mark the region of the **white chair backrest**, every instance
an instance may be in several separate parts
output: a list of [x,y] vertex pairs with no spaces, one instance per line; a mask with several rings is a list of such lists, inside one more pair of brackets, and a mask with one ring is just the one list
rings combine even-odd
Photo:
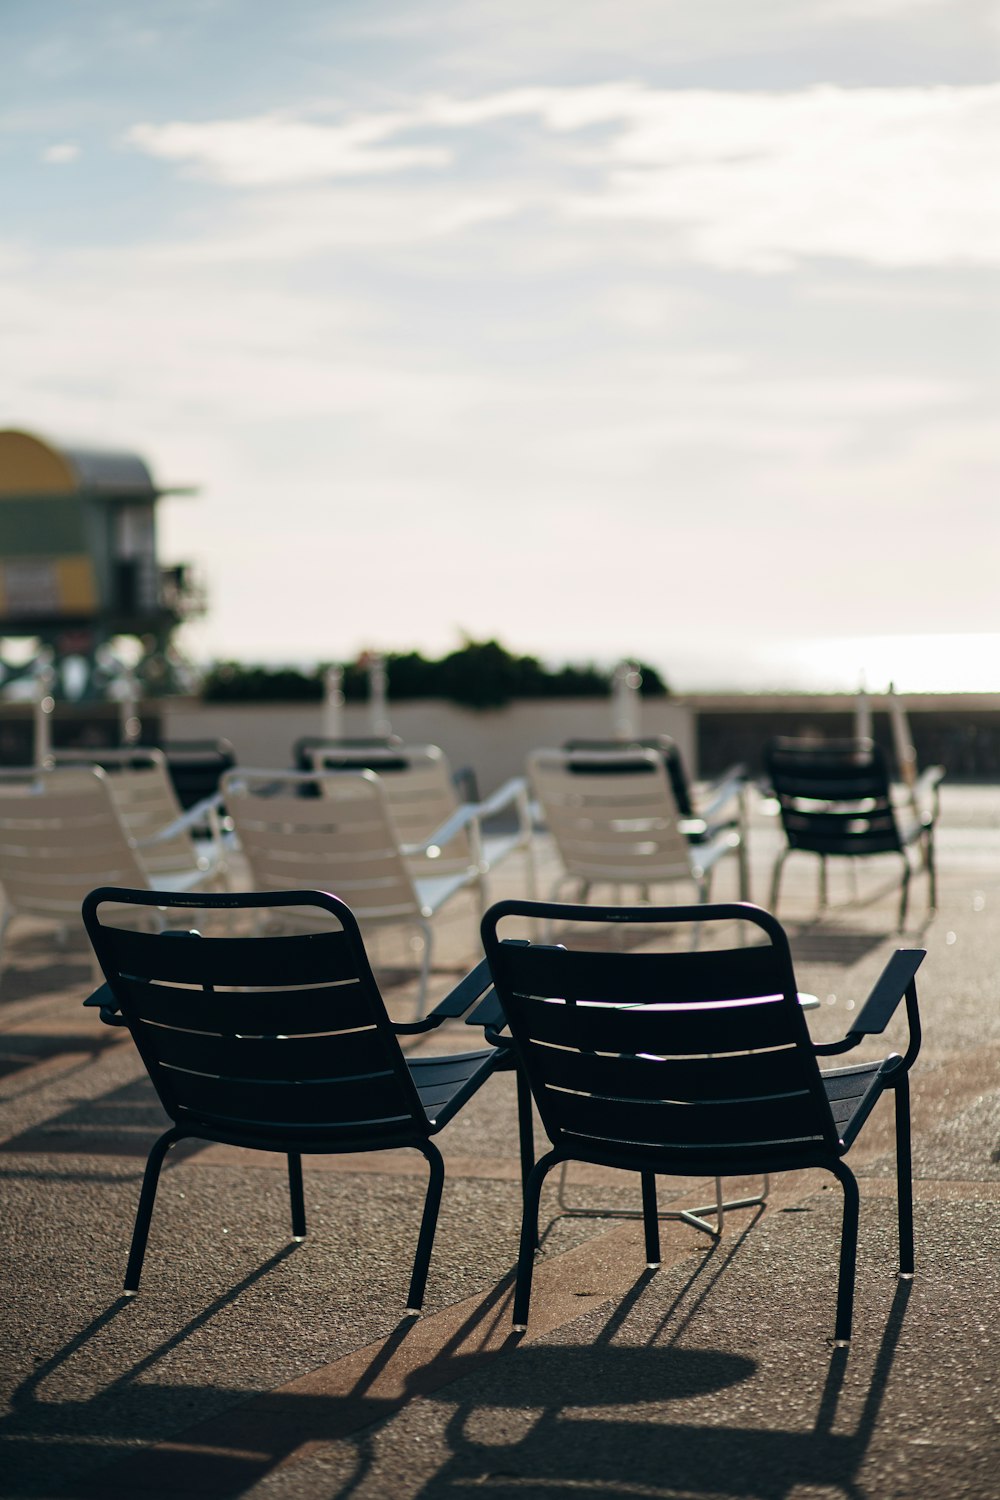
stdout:
[[530,781],[567,874],[584,880],[641,883],[692,877],[689,843],[679,826],[679,816],[661,756],[654,751],[630,749],[624,752],[537,750],[527,758]]
[[[431,745],[402,745],[398,747],[369,750],[318,749],[311,752],[317,770],[345,769],[352,759],[357,765],[375,772],[382,783],[386,801],[400,845],[418,844],[424,841],[453,814],[459,805],[448,760],[438,746]],[[442,875],[459,872],[467,868],[472,855],[467,835],[461,831],[433,858],[434,873]],[[419,873],[427,863],[427,856],[417,856],[409,863]]]
[[[102,751],[95,754],[106,774],[109,790],[122,822],[129,836],[139,844],[182,816],[182,810],[171,780],[164,753],[156,748],[138,747],[119,751]],[[141,861],[155,881],[156,874],[169,874],[189,870],[196,864],[196,856],[189,833],[182,830],[169,839],[142,849]],[[57,768],[92,764],[86,752],[57,752],[53,758]]]
[[399,843],[380,779],[367,770],[314,773],[236,769],[225,774],[221,787],[227,812],[232,819],[253,887],[261,890],[318,889],[334,893],[350,907],[360,922],[390,922],[419,917],[420,905],[412,879],[399,850]]
[[130,843],[111,796],[106,775],[96,768],[42,770],[21,795],[0,798],[0,882],[10,906],[23,913],[79,919],[82,898],[97,886],[108,885],[148,889],[148,878]]

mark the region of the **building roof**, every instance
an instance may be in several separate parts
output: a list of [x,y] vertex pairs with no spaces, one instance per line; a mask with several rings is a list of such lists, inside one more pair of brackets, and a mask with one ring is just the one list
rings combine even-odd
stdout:
[[138,498],[154,498],[167,492],[155,486],[144,459],[128,451],[89,448],[59,443],[16,429],[0,430],[0,497],[6,496],[94,494]]

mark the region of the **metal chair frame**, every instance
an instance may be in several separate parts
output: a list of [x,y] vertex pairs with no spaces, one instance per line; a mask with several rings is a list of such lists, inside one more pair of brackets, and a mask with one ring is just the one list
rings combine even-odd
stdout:
[[[485,914],[482,930],[486,954],[515,1049],[552,1147],[533,1167],[526,1189],[513,1316],[515,1328],[527,1327],[541,1188],[550,1169],[575,1159],[640,1174],[647,1264],[660,1261],[655,1176],[733,1176],[819,1167],[838,1177],[844,1197],[834,1343],[849,1344],[852,1327],[859,1206],[858,1185],[844,1158],[883,1092],[895,1097],[899,1275],[912,1277],[914,1262],[908,1073],[920,1048],[920,1027],[914,978],[925,951],[901,948],[891,958],[852,1027],[839,1043],[813,1044],[802,1013],[786,935],[777,920],[759,908],[739,903],[682,907],[599,907],[504,901]],[[567,947],[499,937],[498,926],[506,920],[537,922],[543,934],[549,923],[684,926],[740,922],[756,927],[763,942],[711,951],[636,951]],[[816,1059],[849,1052],[866,1037],[882,1033],[904,998],[910,1038],[904,1054],[821,1072]]]
[[[294,1240],[306,1235],[302,1156],[411,1147],[424,1155],[430,1172],[405,1310],[414,1315],[422,1306],[444,1178],[444,1161],[432,1139],[497,1069],[513,1065],[504,1045],[431,1058],[403,1056],[398,1037],[424,1033],[471,1010],[491,984],[485,959],[422,1022],[391,1022],[368,962],[357,921],[345,904],[326,892],[306,891],[188,896],[106,887],[88,894],[83,907],[84,922],[106,981],[84,1004],[99,1007],[103,1022],[128,1027],[171,1125],[155,1142],[148,1156],[125,1275],[125,1295],[137,1293],[161,1168],[169,1148],[185,1137],[286,1154]],[[102,909],[156,908],[176,914],[196,910],[211,917],[267,911],[291,905],[310,910],[328,929],[290,936],[203,936],[196,932],[140,933],[101,920]],[[521,1111],[522,1146],[531,1127]]]
[[928,767],[914,786],[908,808],[894,803],[887,762],[879,746],[865,738],[820,741],[777,737],[765,750],[765,768],[772,795],[776,798],[787,843],[778,856],[772,874],[770,905],[776,911],[784,863],[792,852],[809,852],[819,857],[819,894],[821,910],[828,904],[828,859],[833,858],[867,858],[884,854],[897,854],[902,864],[898,930],[905,929],[912,872],[911,851],[917,850],[919,866],[928,873],[929,907],[933,912],[937,903],[934,832],[939,809],[939,786],[944,774],[943,766]]

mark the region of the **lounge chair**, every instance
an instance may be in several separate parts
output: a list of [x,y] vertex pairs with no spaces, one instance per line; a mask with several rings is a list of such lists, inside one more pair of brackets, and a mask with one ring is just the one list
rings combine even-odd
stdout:
[[[727,825],[697,844],[689,842],[659,751],[630,748],[624,759],[620,751],[537,750],[528,757],[528,775],[543,819],[564,868],[551,890],[554,897],[567,881],[574,881],[583,900],[594,886],[637,887],[647,895],[652,887],[681,880],[694,885],[700,900],[707,900],[714,867],[725,854],[739,855],[741,840],[738,829]],[[740,891],[744,891],[744,870],[741,862]]]

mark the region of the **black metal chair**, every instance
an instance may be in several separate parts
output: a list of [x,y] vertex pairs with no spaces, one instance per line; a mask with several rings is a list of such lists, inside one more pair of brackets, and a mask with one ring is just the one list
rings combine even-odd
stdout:
[[911,851],[916,851],[929,879],[929,908],[936,908],[936,875],[934,857],[934,830],[938,812],[938,788],[945,772],[939,765],[926,769],[904,806],[893,802],[888,765],[881,749],[869,739],[828,740],[777,738],[766,747],[764,761],[767,778],[778,805],[787,845],[775,861],[769,905],[776,911],[783,867],[789,854],[798,850],[816,854],[820,860],[820,905],[827,904],[827,859],[833,857],[865,858],[894,853],[902,862],[899,928],[905,927],[912,870]]
[[[921,1042],[914,976],[924,950],[897,950],[844,1040],[823,1046],[812,1043],[802,1014],[786,934],[773,916],[746,903],[657,908],[576,906],[507,901],[494,905],[482,920],[486,953],[515,1049],[552,1147],[535,1165],[527,1182],[513,1315],[515,1328],[527,1326],[541,1187],[548,1171],[565,1160],[579,1160],[640,1174],[647,1263],[660,1262],[655,1175],[730,1176],[817,1167],[834,1173],[844,1192],[835,1342],[847,1344],[851,1337],[859,1202],[857,1183],[844,1159],[881,1094],[892,1090],[895,1103],[900,1276],[911,1277],[914,1268],[908,1074]],[[904,995],[910,1033],[906,1053],[821,1072],[816,1058],[847,1052],[868,1036],[883,1032]],[[526,922],[543,934],[552,920],[585,926],[576,949],[523,940]],[[698,952],[674,948],[678,928],[701,927],[702,947]],[[659,925],[666,935],[652,952],[642,924]],[[748,924],[753,941],[736,947],[732,923]],[[595,947],[594,924],[605,924],[608,947]],[[509,921],[519,937],[503,941],[498,929]],[[628,926],[628,951],[615,939]],[[710,931],[716,946],[704,947]]]
[[[408,1314],[421,1309],[444,1177],[442,1156],[432,1139],[497,1069],[513,1064],[503,1045],[440,1057],[404,1057],[397,1037],[422,1033],[467,1013],[491,986],[485,959],[424,1020],[405,1024],[391,1022],[371,971],[356,921],[345,904],[327,893],[303,891],[185,897],[107,887],[89,893],[83,904],[84,922],[107,982],[84,1003],[101,1007],[101,1020],[128,1027],[171,1124],[149,1152],[124,1283],[127,1296],[137,1292],[160,1170],[168,1148],[187,1137],[287,1154],[293,1238],[301,1240],[306,1232],[301,1156],[412,1147],[427,1158],[430,1174],[407,1303]],[[114,925],[114,907],[157,907],[176,920],[179,912],[196,910],[211,920],[221,913],[263,915],[278,907],[312,908],[323,930],[292,936],[201,936],[197,931],[137,932]],[[530,1165],[530,1100],[522,1089],[522,1170]],[[490,1005],[478,1009],[489,1020]]]
[[221,739],[160,741],[159,745],[165,756],[169,773],[182,808],[186,810],[205,800],[217,795],[222,774],[236,766],[236,753],[230,741]]

